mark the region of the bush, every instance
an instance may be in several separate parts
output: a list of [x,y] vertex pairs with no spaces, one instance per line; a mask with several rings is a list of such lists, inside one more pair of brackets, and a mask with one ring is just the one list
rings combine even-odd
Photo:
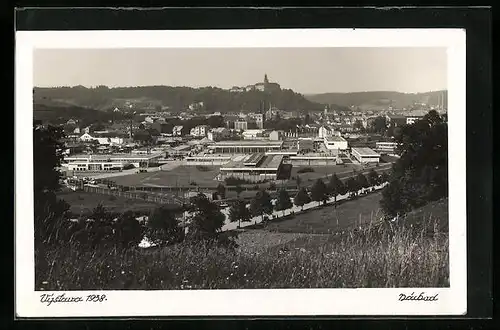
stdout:
[[301,168],[296,172],[299,173],[306,173],[315,172],[313,168],[309,167],[303,167],[305,168]]
[[197,165],[196,168],[198,171],[207,172],[211,170],[208,166],[201,165]]
[[251,184],[255,183],[255,181],[234,177],[226,177],[224,180],[227,186],[231,185],[233,186],[245,184]]

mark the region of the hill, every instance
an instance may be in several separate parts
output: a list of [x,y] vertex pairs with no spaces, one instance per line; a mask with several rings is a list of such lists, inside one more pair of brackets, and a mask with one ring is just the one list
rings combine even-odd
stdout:
[[52,102],[50,105],[35,103],[33,115],[35,120],[39,120],[43,122],[49,122],[55,124],[61,124],[66,122],[70,119],[76,119],[80,121],[82,126],[96,122],[104,122],[115,119],[119,119],[120,114],[116,114],[108,112],[100,111],[94,109],[81,107],[62,102]]
[[385,109],[389,106],[396,108],[409,108],[416,103],[424,103],[436,106],[439,104],[442,95],[444,95],[444,107],[447,107],[447,90],[442,91],[437,91],[422,93],[403,93],[392,91],[355,92],[351,93],[328,93],[309,95],[305,95],[306,98],[312,102],[327,104],[335,104],[341,106],[349,107],[351,106],[358,107],[362,110],[380,110]]
[[101,86],[93,88],[87,88],[83,86],[76,87],[34,88],[34,103],[49,105],[56,103],[61,103],[84,107],[88,107],[99,110],[106,110],[116,107],[120,109],[131,106],[138,109],[151,110],[165,108],[175,112],[184,111],[192,104],[204,104],[195,111],[202,112],[254,112],[260,110],[264,101],[266,110],[271,105],[285,111],[314,111],[323,109],[323,105],[307,100],[304,96],[289,89],[264,92],[255,90],[237,93],[222,89],[213,87],[194,88],[188,87],[155,86],[125,87],[109,88],[105,86]]

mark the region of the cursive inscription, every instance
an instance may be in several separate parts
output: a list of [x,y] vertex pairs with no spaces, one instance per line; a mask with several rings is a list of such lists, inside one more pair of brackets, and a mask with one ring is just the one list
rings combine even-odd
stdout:
[[408,295],[404,294],[403,293],[399,294],[399,301],[437,301],[438,299],[438,294],[432,295],[426,295],[425,292],[421,292],[421,293],[417,295],[413,292],[412,293]]
[[55,303],[71,303],[92,302],[102,302],[107,300],[106,295],[98,295],[76,296],[68,296],[64,293],[56,296],[57,295],[53,294],[42,294],[40,297],[40,302],[45,304],[48,306]]

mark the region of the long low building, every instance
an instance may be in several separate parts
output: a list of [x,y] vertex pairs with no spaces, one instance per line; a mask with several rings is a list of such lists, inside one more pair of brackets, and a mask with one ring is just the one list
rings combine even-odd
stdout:
[[262,153],[258,153],[235,159],[220,167],[221,174],[220,179],[223,180],[226,178],[231,177],[239,178],[255,182],[264,181],[262,180],[269,179],[276,180],[282,167],[284,155],[266,155]]
[[351,154],[361,163],[378,163],[380,160],[380,154],[376,153],[373,149],[362,147],[364,148],[352,148],[351,150]]
[[64,158],[64,166],[71,171],[91,171],[95,172],[104,171],[121,170],[128,165],[132,165],[135,167],[148,167],[157,165],[162,156],[161,152],[152,154],[143,155],[125,154],[110,154],[98,155],[86,154],[69,156]]
[[380,153],[381,154],[395,154],[397,151],[398,143],[394,142],[376,142],[376,151]]
[[286,162],[295,166],[318,166],[335,165],[342,164],[342,160],[337,156],[320,156],[300,155],[295,156],[291,156]]
[[273,151],[281,150],[283,145],[283,141],[252,140],[246,140],[241,141],[220,141],[208,146],[209,149],[214,150],[214,153],[227,153],[238,154],[259,153],[259,152],[263,153]]
[[231,156],[221,156],[205,155],[201,155],[199,156],[194,156],[186,157],[185,160],[186,165],[203,165],[218,166],[223,165],[227,163],[231,160]]

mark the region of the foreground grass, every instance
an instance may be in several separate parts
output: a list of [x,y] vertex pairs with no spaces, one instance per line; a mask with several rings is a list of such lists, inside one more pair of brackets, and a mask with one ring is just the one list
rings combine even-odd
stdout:
[[192,244],[184,243],[166,248],[145,250],[137,249],[121,250],[111,249],[95,251],[84,251],[69,247],[40,251],[36,256],[36,288],[46,290],[112,290],[135,289],[139,290],[172,289],[314,288],[405,287],[449,287],[448,250],[448,234],[439,229],[438,218],[429,216],[417,226],[380,224],[353,231],[328,235],[303,235],[266,249],[252,249],[251,244],[241,246],[245,249],[228,250],[224,248],[209,247],[200,243]]

